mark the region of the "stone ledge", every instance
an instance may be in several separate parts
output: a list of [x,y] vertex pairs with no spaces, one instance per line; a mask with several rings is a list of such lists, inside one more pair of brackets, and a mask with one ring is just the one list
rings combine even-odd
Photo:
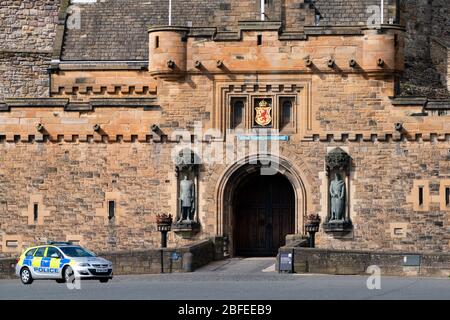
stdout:
[[[379,251],[357,250],[343,250],[312,248],[284,247],[278,252],[283,253],[293,253],[293,271],[300,273],[346,274],[361,275],[365,274],[368,267],[374,265],[380,267],[382,275],[403,276],[435,276],[448,277],[450,274],[450,254],[442,253],[427,252]],[[412,266],[408,258],[415,258],[410,261],[416,261]]]
[[0,112],[9,112],[11,107],[24,108],[42,108],[61,107],[68,111],[91,111],[98,107],[117,107],[140,108],[144,108],[145,111],[158,110],[161,108],[157,103],[157,98],[94,98],[87,102],[79,103],[75,102],[71,102],[66,98],[40,98],[36,99],[32,98],[16,98],[12,99],[6,99],[4,103],[0,103]]
[[450,99],[441,99],[437,100],[433,99],[430,99],[426,97],[410,97],[404,96],[406,97],[390,97],[391,102],[394,106],[398,107],[421,106],[426,110],[450,110]]
[[62,98],[11,98],[9,99],[5,99],[5,102],[9,108],[12,107],[65,107],[68,103],[70,99]]
[[1,53],[16,54],[28,54],[32,55],[35,54],[48,55],[52,54],[52,51],[50,50],[44,50],[26,49],[0,49],[0,55]]
[[391,103],[395,106],[409,106],[413,105],[422,106],[426,105],[427,99],[426,97],[390,97]]
[[279,35],[279,40],[286,41],[292,41],[296,40],[301,41],[307,40],[307,35],[303,32],[285,32]]
[[52,62],[52,67],[64,71],[73,71],[78,70],[87,71],[98,70],[102,71],[111,70],[148,70],[148,61],[118,61],[111,62],[99,61],[75,61],[65,60],[63,61]]
[[281,31],[282,26],[282,22],[280,21],[239,21],[238,24],[240,31]]
[[429,100],[425,107],[425,110],[450,110],[450,99],[448,100]]
[[363,28],[361,27],[349,26],[305,26],[304,29],[304,33],[308,36],[333,35],[363,35]]

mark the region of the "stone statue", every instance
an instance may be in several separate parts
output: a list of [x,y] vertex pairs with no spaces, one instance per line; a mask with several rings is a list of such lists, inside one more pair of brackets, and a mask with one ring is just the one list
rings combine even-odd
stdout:
[[183,181],[180,182],[180,195],[179,199],[180,203],[180,218],[177,223],[180,223],[185,221],[189,223],[191,222],[193,218],[192,216],[195,211],[195,189],[193,181],[189,180],[185,174]]
[[335,178],[330,185],[331,207],[331,217],[329,221],[344,220],[345,207],[346,193],[345,182],[342,177],[341,173],[336,173]]

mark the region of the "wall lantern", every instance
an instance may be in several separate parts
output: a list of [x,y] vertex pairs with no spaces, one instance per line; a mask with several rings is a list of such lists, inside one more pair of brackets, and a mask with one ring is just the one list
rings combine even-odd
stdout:
[[172,215],[162,214],[161,215],[157,214],[156,219],[157,229],[161,234],[161,248],[166,248],[167,246],[167,233],[172,230],[171,229],[173,219]]
[[308,215],[307,220],[305,226],[306,231],[309,233],[309,247],[314,249],[315,245],[315,234],[319,231],[321,219],[319,215],[317,214],[312,214]]

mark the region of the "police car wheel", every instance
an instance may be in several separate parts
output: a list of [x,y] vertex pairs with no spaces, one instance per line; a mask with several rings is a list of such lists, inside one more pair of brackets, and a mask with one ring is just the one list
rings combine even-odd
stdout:
[[20,277],[23,284],[28,285],[32,283],[33,282],[33,278],[32,278],[30,270],[27,268],[23,268],[20,273]]
[[108,279],[100,279],[99,281],[102,283],[106,283],[110,280]]
[[69,266],[64,269],[64,274],[63,272],[65,282],[68,283],[73,283],[75,280],[74,272],[72,268]]

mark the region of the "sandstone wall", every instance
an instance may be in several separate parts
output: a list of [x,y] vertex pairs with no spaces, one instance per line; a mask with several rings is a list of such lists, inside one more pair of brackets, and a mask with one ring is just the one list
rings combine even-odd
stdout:
[[[219,101],[214,93],[216,83],[229,83],[226,76],[218,77],[214,83],[206,76],[196,75],[188,78],[184,84],[177,82],[159,82],[159,102],[162,110],[122,107],[98,108],[88,112],[68,112],[59,107],[12,107],[10,112],[1,113],[0,130],[0,218],[2,251],[5,256],[16,254],[6,247],[6,241],[16,239],[24,246],[47,240],[77,240],[96,251],[107,251],[150,248],[159,245],[159,234],[154,223],[157,213],[176,213],[176,183],[171,155],[177,143],[174,130],[193,127],[195,121],[201,121],[206,129],[211,128]],[[280,142],[281,155],[302,172],[309,187],[307,213],[319,212],[324,220],[327,212],[326,197],[325,157],[330,148],[339,146],[345,148],[353,159],[350,200],[352,208],[350,214],[355,227],[353,235],[339,240],[321,232],[317,239],[318,246],[331,248],[442,251],[449,250],[448,225],[448,207],[442,204],[450,177],[448,161],[447,117],[410,117],[410,108],[393,107],[386,96],[393,89],[390,78],[365,79],[363,75],[329,75],[297,77],[296,81],[310,82],[313,94],[311,107],[312,125],[308,135],[292,134],[290,142]],[[202,166],[200,175],[199,216],[203,230],[195,239],[217,235],[217,186],[229,164],[213,163]],[[281,84],[289,83],[291,76],[268,76],[258,78],[258,83],[272,83],[271,89],[259,86],[271,95],[274,81]],[[423,137],[414,135],[401,137],[394,132],[393,123],[404,120],[406,129],[424,133]],[[162,143],[152,137],[150,127],[154,122],[159,124],[169,140]],[[117,217],[112,221],[108,220],[107,203],[110,199],[117,202]],[[417,186],[424,185],[426,206],[418,208]],[[39,204],[42,217],[36,224],[32,218],[34,202]],[[187,243],[181,236],[169,233],[170,245]],[[36,131],[36,123],[44,124],[44,135]],[[92,126],[101,123],[102,133],[95,133]],[[443,135],[433,137],[423,132],[435,132]],[[236,76],[232,83],[239,83],[240,78]],[[257,80],[246,77],[248,84]],[[306,123],[300,120],[299,129]]]
[[[156,230],[155,219],[157,213],[174,213],[176,209],[176,181],[170,155],[174,144],[140,143],[11,143],[1,142],[0,192],[2,255],[16,254],[15,250],[7,251],[6,240],[19,240],[21,247],[48,240],[77,240],[96,251],[108,251],[151,248],[159,245],[159,234]],[[445,188],[450,186],[450,168],[448,164],[449,142],[320,142],[293,142],[281,143],[281,155],[299,169],[306,178],[303,182],[309,186],[307,213],[319,212],[325,220],[327,210],[326,197],[325,156],[330,147],[346,147],[353,160],[350,197],[350,216],[354,224],[354,232],[341,240],[320,232],[317,238],[317,246],[325,248],[379,250],[430,251],[440,252],[450,250],[449,225],[449,208],[445,203]],[[199,215],[202,226],[201,238],[215,235],[217,228],[217,186],[228,165],[213,164],[203,166],[200,175],[200,198]],[[116,201],[117,214],[113,221],[108,220],[107,203],[110,199]],[[38,203],[42,222],[33,222],[31,209],[34,203]],[[185,244],[182,238],[170,232],[169,245]],[[417,188],[424,185],[424,206],[418,206]]]
[[56,25],[58,21],[58,13],[60,0],[25,0],[21,1],[0,1],[0,101],[9,97],[49,97],[49,78],[47,71],[50,62],[54,39],[56,35]]
[[430,49],[431,47],[431,37],[435,37],[445,40],[449,40],[450,21],[449,17],[450,7],[450,2],[443,0],[435,0],[431,1],[421,0],[403,0],[401,3],[401,21],[406,26],[405,53],[405,57],[406,69],[402,79],[401,85],[402,95],[425,96],[436,98],[446,98],[449,94],[447,88],[441,81],[440,75],[432,61]]

